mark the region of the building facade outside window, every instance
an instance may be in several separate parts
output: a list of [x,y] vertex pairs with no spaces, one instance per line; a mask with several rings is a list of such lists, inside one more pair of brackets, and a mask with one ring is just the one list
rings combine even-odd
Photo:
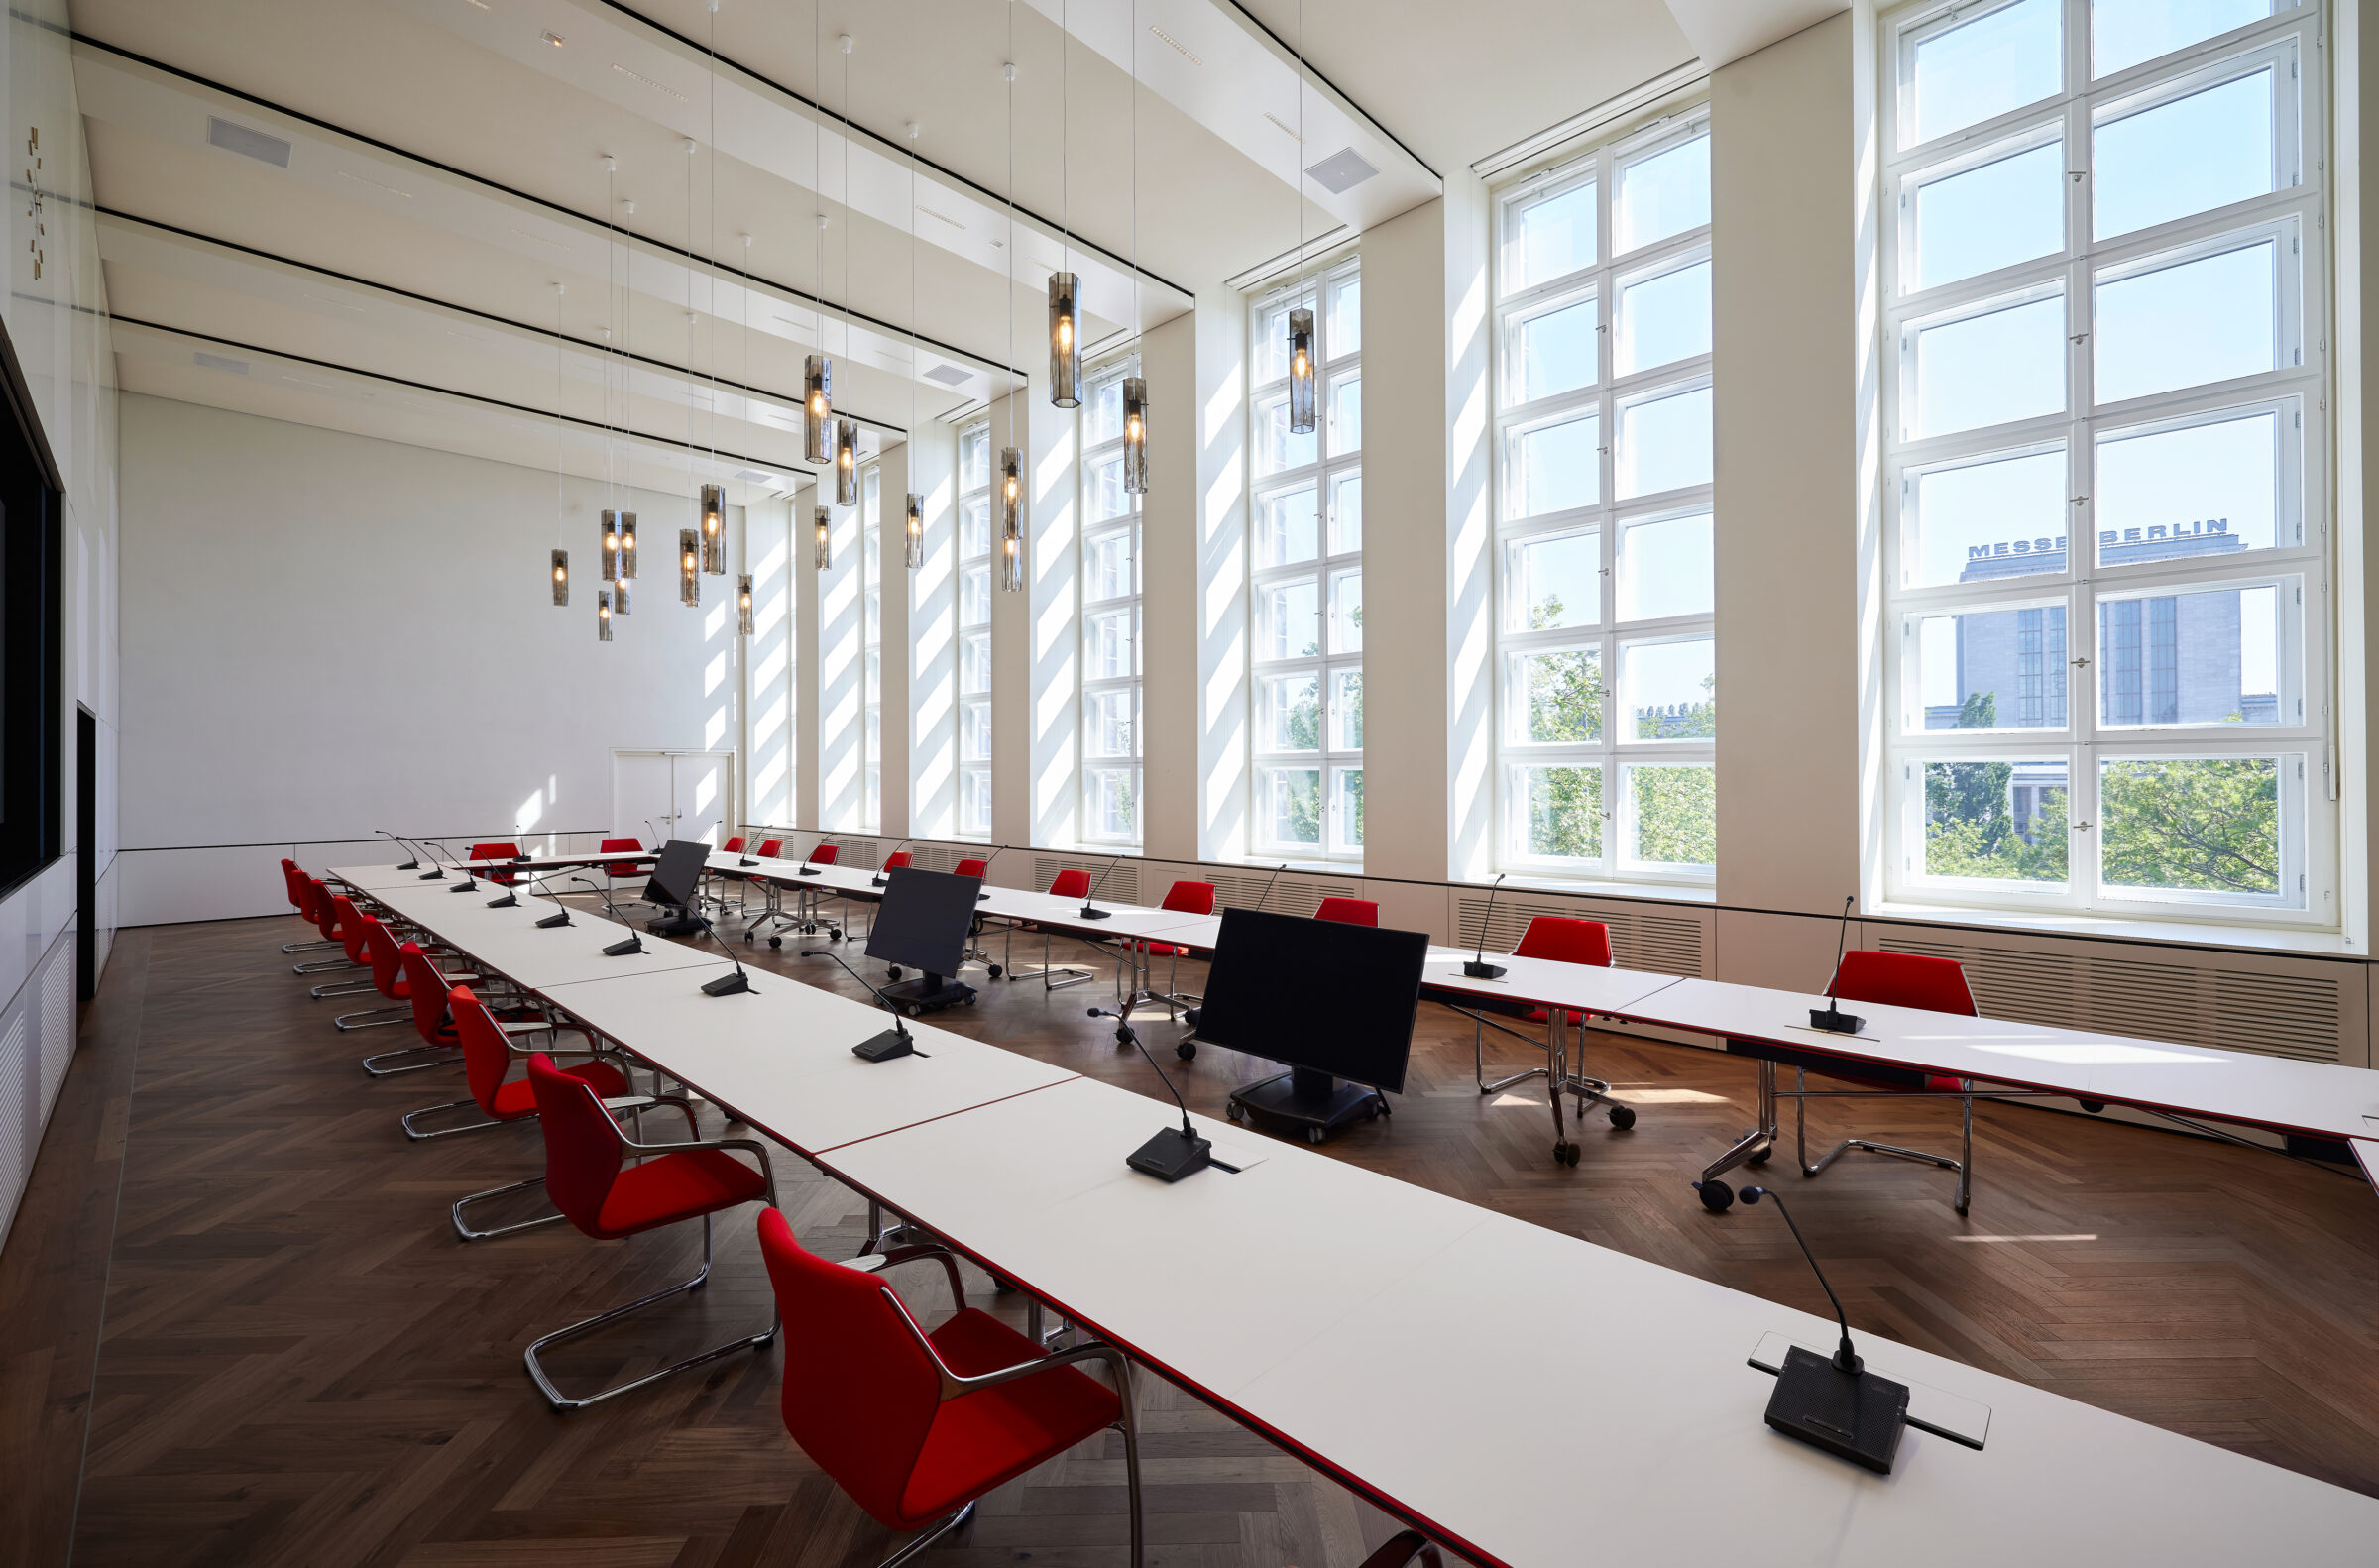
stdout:
[[958,579],[958,833],[960,837],[988,839],[991,828],[991,645],[992,530],[990,497],[992,470],[988,420],[963,426],[959,441]]
[[1708,108],[1699,104],[1525,177],[1497,192],[1494,273],[1498,822],[1497,868],[1561,878],[1709,884],[1716,868],[1712,346]]
[[[1359,862],[1363,849],[1362,386],[1360,266],[1351,258],[1257,300],[1251,314],[1251,500],[1254,730],[1252,850],[1257,854]],[[1290,432],[1288,317],[1294,307],[1314,310],[1317,429],[1301,435]]]
[[862,638],[863,760],[860,823],[862,831],[873,833],[881,828],[882,733],[881,693],[882,586],[883,582],[880,468],[872,464],[861,470],[861,548],[860,552]]
[[2335,924],[2327,458],[2328,303],[2320,6],[2259,0],[2006,0],[1998,5],[1915,6],[1885,18],[1885,278],[1886,892],[1916,901]]
[[1140,374],[1137,355],[1093,369],[1088,378],[1082,412],[1084,525],[1080,535],[1082,598],[1081,834],[1085,841],[1122,846],[1139,844],[1142,834],[1139,817],[1141,738],[1141,497],[1123,489],[1122,380]]

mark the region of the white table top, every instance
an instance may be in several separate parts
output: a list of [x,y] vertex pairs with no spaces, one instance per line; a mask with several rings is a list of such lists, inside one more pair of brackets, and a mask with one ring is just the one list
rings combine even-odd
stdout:
[[1500,979],[1471,978],[1462,974],[1462,965],[1477,956],[1477,951],[1431,947],[1424,961],[1423,982],[1424,989],[1542,1006],[1558,1006],[1572,1011],[1620,1014],[1678,981],[1678,976],[1503,954],[1490,954],[1490,961],[1507,969]]
[[[375,890],[387,887],[396,887],[416,883],[430,866],[430,861],[422,860],[415,870],[405,871],[396,863],[331,868],[324,874],[358,890]],[[438,885],[422,881],[418,885],[427,886]],[[446,878],[447,885],[451,885],[451,873]]]
[[484,972],[498,973],[528,989],[648,972],[729,968],[731,961],[716,952],[646,935],[641,952],[618,956],[603,955],[601,948],[636,932],[597,912],[574,907],[571,926],[540,930],[534,922],[555,912],[551,901],[522,895],[516,907],[491,910],[486,905],[505,891],[485,884],[476,893],[454,894],[452,881],[442,884],[399,884],[372,892],[374,901],[467,953]]

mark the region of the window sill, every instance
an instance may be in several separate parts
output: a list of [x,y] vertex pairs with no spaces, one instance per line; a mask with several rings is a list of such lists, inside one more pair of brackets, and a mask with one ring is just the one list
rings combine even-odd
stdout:
[[2150,944],[2256,951],[2299,955],[2326,955],[2357,959],[2370,957],[2364,946],[2336,930],[2238,925],[2207,921],[2159,920],[2028,911],[2010,911],[1886,901],[1862,909],[1856,918],[1873,921],[1935,924],[1972,929]]
[[[1717,904],[1716,889],[1711,886],[1686,883],[1643,882],[1562,878],[1516,872],[1506,875],[1503,886],[1508,890],[1707,905]],[[1455,883],[1458,888],[1484,891],[1489,884],[1480,882]]]

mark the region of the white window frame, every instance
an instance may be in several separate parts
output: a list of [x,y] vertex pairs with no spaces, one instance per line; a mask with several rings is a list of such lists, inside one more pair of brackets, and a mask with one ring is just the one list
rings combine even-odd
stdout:
[[[954,706],[954,752],[959,759],[955,838],[988,842],[992,829],[991,623],[993,524],[991,519],[992,454],[987,417],[963,425],[959,438],[960,491],[957,513],[957,666],[958,700]],[[969,620],[968,582],[974,573],[981,574],[982,618]],[[980,638],[979,685],[968,685],[968,645]],[[979,515],[982,549],[969,554],[969,516]],[[969,447],[978,442],[983,456],[978,470],[969,472]],[[974,729],[979,755],[969,755],[969,728]]]
[[[1078,728],[1079,835],[1082,842],[1126,848],[1142,843],[1142,695],[1143,657],[1142,496],[1122,491],[1123,511],[1107,519],[1098,517],[1098,476],[1102,468],[1121,459],[1124,447],[1120,416],[1113,434],[1097,440],[1091,423],[1100,397],[1113,388],[1119,397],[1121,381],[1141,374],[1137,352],[1090,369],[1081,408],[1083,458],[1080,468],[1083,527],[1079,531],[1079,577],[1081,585],[1081,723]],[[1122,677],[1097,676],[1091,629],[1102,617],[1119,615],[1126,616],[1130,671]],[[1095,749],[1094,708],[1100,700],[1120,698],[1129,708],[1127,751],[1113,755]],[[1129,562],[1128,593],[1098,598],[1092,560],[1098,547],[1120,540]],[[1105,796],[1116,788],[1125,791],[1128,831],[1116,832],[1103,828]]]
[[861,471],[860,592],[862,650],[862,764],[859,830],[871,834],[880,831],[882,788],[882,626],[881,598],[884,582],[881,557],[881,466],[870,462]]
[[[1909,62],[1922,38],[2002,7],[1927,0],[1883,19],[1883,185],[1896,220],[1883,226],[1885,727],[1884,895],[1905,902],[2173,920],[2333,927],[2339,923],[2334,752],[2327,340],[2330,332],[2324,169],[2330,137],[2319,66],[2325,16],[2320,3],[2280,4],[2275,15],[2091,81],[2089,0],[2063,0],[2063,90],[1910,149],[1898,147],[1898,126],[1912,110]],[[2100,602],[2265,585],[2280,588],[2279,723],[2252,727],[2113,724],[2100,718]],[[2128,563],[2098,563],[2095,458],[2100,441],[2268,412],[2274,415],[2280,446],[2274,549]],[[2101,870],[2100,768],[2128,759],[2275,757],[2280,797],[2279,894],[2126,888],[2105,882]],[[2097,405],[2094,400],[2096,284],[2267,239],[2275,241],[2275,370]],[[2269,65],[2274,71],[2275,190],[2098,241],[2094,236],[2093,127]],[[2035,418],[1918,438],[1910,429],[1915,328],[2020,293],[2065,301],[2065,410]],[[2066,632],[2065,727],[1924,730],[1914,624],[1926,616],[2015,604],[2062,606]],[[1982,459],[2063,452],[2068,504],[2063,570],[1966,583],[1918,584],[1917,481],[1925,473]],[[2066,241],[2060,251],[1920,290],[1899,285],[1915,240],[1910,191],[1941,174],[2062,140]],[[1924,766],[1934,761],[2063,762],[2068,783],[2067,880],[2061,885],[1927,874]]]
[[[1359,257],[1349,256],[1261,297],[1250,306],[1251,376],[1263,373],[1277,338],[1285,339],[1286,310],[1302,306],[1315,312],[1315,461],[1261,474],[1257,472],[1265,407],[1288,393],[1285,355],[1280,374],[1253,387],[1249,400],[1249,542],[1250,546],[1249,668],[1254,721],[1251,742],[1250,852],[1263,857],[1359,866],[1363,856],[1360,805],[1351,813],[1339,803],[1340,785],[1351,778],[1359,802],[1364,764],[1361,744],[1345,744],[1345,721],[1360,727],[1363,668],[1360,619],[1341,627],[1331,587],[1347,576],[1361,577],[1360,503],[1354,508],[1352,548],[1339,549],[1341,485],[1362,482],[1361,436],[1347,447],[1335,426],[1333,390],[1362,376],[1359,314],[1353,347],[1336,351],[1329,316],[1333,289],[1360,280]],[[1306,579],[1314,583],[1322,639],[1316,655],[1266,658],[1266,597],[1273,589]],[[1317,553],[1311,560],[1263,566],[1262,515],[1266,501],[1309,486],[1315,491]],[[1310,752],[1267,748],[1273,727],[1266,694],[1270,680],[1308,674],[1317,684],[1319,746]],[[1284,773],[1316,769],[1319,843],[1276,840],[1270,833],[1271,801]],[[1351,681],[1352,701],[1340,693]]]
[[[1496,544],[1492,553],[1496,638],[1493,723],[1496,748],[1495,868],[1543,879],[1708,887],[1715,882],[1715,864],[1637,860],[1634,770],[1715,766],[1716,739],[1637,739],[1626,718],[1622,673],[1626,648],[1655,641],[1715,640],[1715,610],[1683,616],[1621,620],[1618,593],[1625,533],[1636,525],[1715,513],[1715,483],[1617,498],[1621,417],[1635,405],[1713,386],[1714,355],[1708,352],[1617,375],[1621,289],[1709,260],[1712,234],[1707,223],[1617,253],[1620,174],[1632,166],[1710,134],[1710,105],[1700,100],[1670,108],[1646,125],[1508,184],[1495,193],[1493,376]],[[1514,546],[1590,530],[1599,548],[1598,603],[1586,623],[1540,630],[1513,629],[1508,609]],[[1521,736],[1527,699],[1517,688],[1525,655],[1586,651],[1600,661],[1603,691],[1602,734],[1591,742],[1537,743]],[[1590,414],[1595,417],[1600,470],[1595,501],[1586,504],[1525,513],[1511,462],[1520,433]],[[1528,399],[1514,384],[1520,356],[1512,347],[1520,324],[1566,304],[1584,301],[1596,312],[1597,364],[1592,384]],[[1555,856],[1529,849],[1525,778],[1540,768],[1598,769],[1602,804],[1601,853],[1593,856]],[[1596,255],[1586,266],[1507,288],[1521,213],[1592,182],[1597,190]]]

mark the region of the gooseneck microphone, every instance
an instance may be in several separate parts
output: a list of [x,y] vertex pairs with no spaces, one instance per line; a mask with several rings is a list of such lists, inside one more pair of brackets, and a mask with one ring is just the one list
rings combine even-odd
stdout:
[[1856,895],[1846,896],[1838,940],[1837,959],[1827,992],[1827,1007],[1809,1009],[1809,1026],[1814,1029],[1834,1033],[1855,1035],[1864,1027],[1865,1019],[1841,1012],[1837,1000],[1842,960],[1847,944],[1847,928]]
[[[618,916],[616,904],[607,885],[580,876],[573,879],[573,885],[582,886],[596,892],[602,898],[613,921],[623,926],[628,925]],[[618,956],[644,952],[640,935],[630,929],[628,937],[604,947],[601,951],[605,955]]]
[[870,995],[893,1016],[893,1027],[853,1046],[852,1053],[871,1064],[909,1055],[925,1055],[915,1051],[914,1038],[910,1035],[895,1003],[840,955],[825,950],[802,950],[803,957],[825,956],[834,960],[869,991]]
[[388,831],[375,829],[375,834],[390,840],[410,856],[407,860],[397,865],[396,869],[402,871],[417,870],[419,865],[419,851],[411,846],[407,841]]
[[718,976],[702,984],[701,989],[706,994],[717,996],[753,992],[747,974],[734,951],[716,932],[710,920],[700,913],[699,909],[689,905],[684,908],[684,913],[698,923],[721,948],[735,965],[734,973],[726,976]]
[[1114,912],[1094,908],[1094,899],[1106,876],[1112,871],[1124,854],[1118,853],[1100,873],[1098,878],[1092,885],[1078,914],[1078,918],[1089,920],[1102,920],[1111,918]]
[[1490,898],[1481,922],[1477,956],[1463,964],[1463,973],[1466,977],[1489,979],[1501,978],[1507,971],[1504,966],[1488,964],[1484,960],[1484,943],[1492,916],[1496,895],[1501,883],[1509,873],[1499,874],[1491,888]]
[[1169,1182],[1177,1181],[1210,1164],[1211,1143],[1196,1133],[1185,1103],[1172,1081],[1146,1048],[1124,1015],[1092,1006],[1087,1016],[1115,1019],[1118,1041],[1127,1041],[1137,1047],[1176,1101],[1182,1113],[1181,1127],[1161,1130],[1126,1159],[1127,1167]]
[[976,894],[977,902],[987,901],[991,896],[987,888],[988,871],[991,864],[1009,846],[1002,844],[993,847],[991,854],[985,858],[983,873],[979,879],[985,887]]
[[1270,892],[1278,877],[1286,868],[1287,862],[1283,863],[1275,868],[1264,889],[1255,908],[1256,912],[1261,912],[1264,908]]
[[1764,1418],[1771,1427],[1876,1472],[1889,1475],[1906,1418],[1909,1388],[1866,1370],[1853,1345],[1843,1306],[1780,1196],[1767,1187],[1750,1186],[1740,1193],[1746,1206],[1772,1198],[1835,1309],[1840,1338],[1831,1360],[1796,1345],[1789,1347]]
[[532,879],[531,885],[534,890],[541,892],[556,905],[556,913],[539,919],[535,924],[538,929],[551,929],[573,926],[569,908],[547,884],[554,877],[565,873],[557,871]]
[[[883,868],[879,867],[871,882],[873,887],[883,887],[888,885],[888,876]],[[885,856],[886,861],[916,840],[912,839],[905,839],[896,845],[894,850]]]
[[449,850],[433,841],[431,846],[443,853],[455,870],[463,879],[460,884],[447,890],[455,893],[476,891],[477,884],[473,874],[467,864]]
[[1756,1185],[1744,1188],[1740,1194],[1741,1200],[1748,1206],[1756,1204],[1764,1198],[1773,1200],[1825,1291],[1837,1316],[1840,1339],[1832,1363],[1837,1371],[1854,1375],[1864,1371],[1864,1361],[1855,1351],[1844,1308],[1780,1196],[1769,1189]]

